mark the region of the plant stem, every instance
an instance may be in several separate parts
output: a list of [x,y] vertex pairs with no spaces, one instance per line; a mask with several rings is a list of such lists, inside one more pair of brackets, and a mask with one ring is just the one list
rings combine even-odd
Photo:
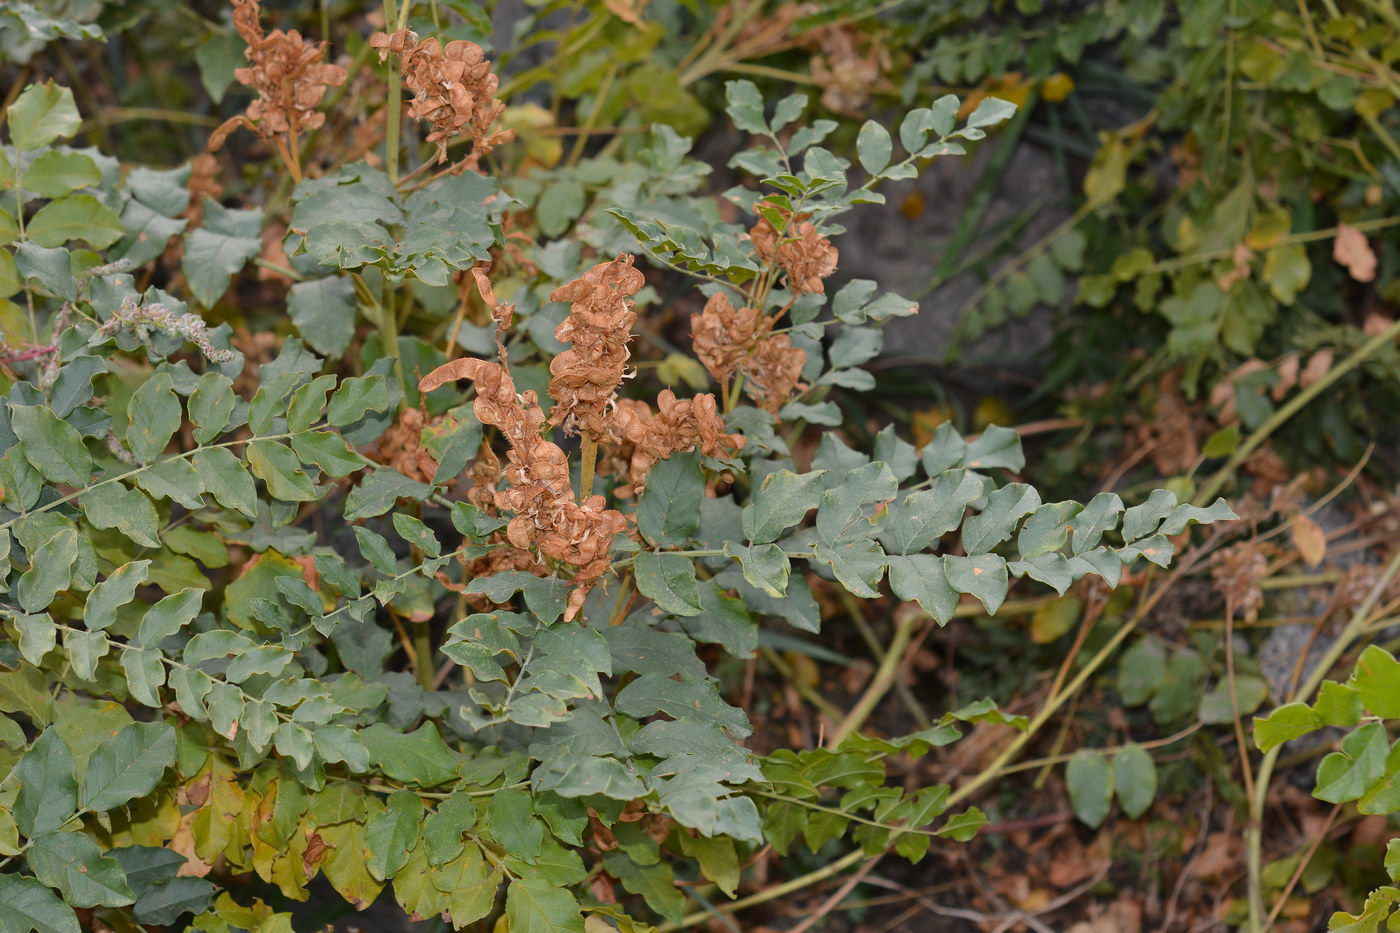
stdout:
[[[1265,915],[1262,880],[1262,820],[1271,778],[1281,748],[1280,744],[1266,753],[1256,774],[1252,796],[1249,802],[1249,821],[1245,831],[1245,842],[1248,879],[1249,932],[1263,933],[1271,926]],[[1400,571],[1400,551],[1397,551],[1372,589],[1327,652],[1314,668],[1307,679],[1290,698],[1288,702],[1301,702],[1312,695],[1354,641],[1363,633],[1384,590]]]
[[839,874],[867,857],[861,849],[856,849],[841,858],[817,870],[790,880],[782,884],[767,888],[752,895],[721,906],[713,910],[705,910],[688,915],[676,923],[668,923],[656,928],[656,933],[667,933],[696,926],[712,918],[717,914],[735,912],[777,899]]
[[893,685],[899,667],[911,637],[915,621],[921,621],[919,614],[907,613],[897,620],[893,635],[875,676],[857,703],[837,726],[828,739],[826,748],[835,750],[850,733],[859,729]]
[[1298,393],[1270,417],[1241,444],[1222,467],[1201,487],[1192,501],[1199,506],[1206,504],[1222,489],[1236,469],[1278,429],[1334,383],[1400,336],[1400,321],[1397,321],[1375,336],[1326,373],[1323,377]]
[[428,621],[413,623],[413,641],[416,661],[415,670],[419,684],[426,692],[432,692],[434,688],[434,677],[435,673],[432,661],[433,656],[432,651],[431,634]]
[[[388,80],[387,84],[386,143],[386,172],[391,183],[396,184],[398,179],[399,151],[401,128],[400,114],[402,98],[399,73],[400,65],[397,58],[391,55],[386,59]],[[395,12],[393,0],[383,0],[386,30],[395,20]]]
[[581,455],[580,504],[592,495],[597,454],[597,443],[592,437],[585,436],[582,445]]

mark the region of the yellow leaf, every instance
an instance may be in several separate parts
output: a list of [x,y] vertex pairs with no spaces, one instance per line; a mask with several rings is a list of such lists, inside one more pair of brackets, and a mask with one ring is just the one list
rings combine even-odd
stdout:
[[1359,117],[1374,119],[1395,104],[1395,98],[1387,91],[1377,88],[1370,88],[1359,93],[1355,99],[1352,107]]
[[344,822],[333,825],[320,827],[317,831],[328,848],[321,867],[325,877],[341,896],[358,910],[366,909],[378,896],[384,885],[371,876],[366,864],[363,825],[357,822]]
[[402,908],[414,921],[440,914],[447,909],[449,900],[448,895],[436,887],[433,880],[438,871],[427,863],[426,848],[420,841],[411,852],[408,860],[393,877],[394,898]]
[[1056,640],[1071,630],[1080,617],[1083,608],[1080,599],[1068,597],[1047,604],[1038,609],[1032,617],[1031,630],[1032,640],[1038,644],[1047,644]]
[[1246,245],[1252,250],[1263,250],[1276,245],[1280,239],[1289,233],[1292,224],[1290,211],[1284,206],[1272,211],[1259,214],[1255,219],[1245,240]]
[[1041,95],[1047,102],[1059,102],[1065,100],[1075,87],[1073,79],[1067,74],[1060,72],[1047,78],[1042,85]]
[[1122,138],[1109,134],[1101,134],[1102,143],[1085,175],[1084,192],[1089,201],[1096,206],[1105,204],[1114,199],[1125,188],[1127,167],[1130,160],[1130,151]]

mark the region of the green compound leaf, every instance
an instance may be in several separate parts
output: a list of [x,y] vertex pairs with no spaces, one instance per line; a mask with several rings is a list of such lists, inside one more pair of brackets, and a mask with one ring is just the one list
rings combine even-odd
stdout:
[[83,776],[79,802],[84,809],[101,812],[114,809],[132,800],[150,794],[160,780],[166,769],[175,763],[176,743],[175,730],[165,723],[131,723],[98,747],[93,753]]
[[744,580],[775,598],[782,598],[786,593],[791,570],[790,561],[785,552],[776,544],[755,545],[751,547],[726,541],[723,548],[725,555],[740,560]]
[[1139,819],[1153,803],[1157,789],[1157,774],[1155,764],[1150,754],[1141,746],[1134,743],[1120,748],[1113,756],[1112,761],[1115,791],[1125,814],[1132,819]]
[[819,470],[799,475],[786,469],[767,475],[748,506],[742,510],[742,529],[752,544],[764,544],[773,542],[787,529],[801,521],[810,510],[817,507],[823,493],[821,478],[824,471]]
[[179,917],[187,913],[202,914],[218,890],[214,884],[201,878],[189,877],[176,877],[154,885],[138,896],[133,909],[139,922],[150,925],[163,926],[173,926]]
[[83,506],[86,518],[90,524],[99,529],[115,529],[138,544],[148,547],[159,548],[159,521],[153,502],[139,490],[112,483],[98,488],[94,488],[83,494],[79,500]]
[[515,880],[507,887],[505,916],[513,933],[584,933],[585,927],[578,902],[570,891],[540,876],[526,875]]
[[980,601],[988,613],[995,613],[1005,599],[1009,586],[1006,561],[997,555],[984,554],[974,557],[949,556],[944,558],[946,576],[949,584],[955,591],[972,595]]
[[11,141],[19,151],[31,151],[47,145],[57,139],[70,137],[77,133],[81,125],[81,119],[71,90],[56,85],[51,81],[43,84],[28,86],[9,108],[7,120]]
[[1379,645],[1370,645],[1363,651],[1348,684],[1358,690],[1363,707],[1375,715],[1385,719],[1400,719],[1400,661]]
[[237,457],[225,448],[208,448],[196,452],[192,458],[192,462],[207,491],[219,505],[236,510],[250,517],[257,516],[257,494],[254,481]]
[[677,453],[653,466],[646,478],[646,487],[637,505],[637,525],[642,534],[655,547],[679,547],[694,535],[699,525],[701,503],[704,497],[704,480],[700,465],[701,455],[697,450]]
[[32,878],[10,873],[0,874],[0,928],[15,933],[82,933],[77,918],[72,908],[63,903],[49,888]]
[[31,241],[42,247],[51,248],[60,247],[71,240],[83,240],[96,249],[104,249],[119,240],[125,231],[120,218],[99,199],[89,194],[76,194],[51,201],[34,214],[26,227],[26,233]]
[[889,132],[881,124],[874,120],[868,120],[860,129],[857,139],[857,154],[862,167],[871,175],[879,175],[889,164],[893,149],[892,139]]
[[1356,730],[1344,738],[1339,751],[1327,755],[1319,765],[1313,796],[1332,803],[1340,803],[1361,798],[1386,772],[1389,744],[1384,725],[1378,722],[1373,722]]
[[11,428],[21,441],[21,450],[25,458],[43,477],[51,482],[81,487],[87,483],[92,469],[92,462],[81,435],[74,427],[56,417],[52,411],[43,406],[10,405]]
[[420,798],[412,792],[400,791],[389,795],[384,810],[369,819],[365,828],[365,844],[368,854],[366,864],[371,875],[381,881],[392,879],[409,860],[409,851],[418,841],[425,810]]
[[934,555],[917,554],[908,556],[890,555],[888,569],[891,588],[899,599],[917,601],[922,609],[937,621],[940,626],[945,625],[953,616],[959,600],[958,593],[948,583],[942,558]]
[[1066,767],[1065,780],[1070,796],[1072,808],[1080,821],[1091,828],[1098,828],[1108,816],[1114,792],[1114,772],[1106,756],[1086,749],[1080,749],[1071,759]]
[[27,855],[28,864],[38,880],[60,890],[67,903],[75,907],[88,908],[101,906],[118,907],[132,904],[135,899],[120,864],[116,860],[105,855],[95,842],[81,832],[52,831],[33,836]]
[[636,555],[634,567],[637,588],[643,595],[653,599],[662,610],[680,616],[694,616],[703,612],[693,559],[678,554],[641,551]]
[[279,442],[267,440],[258,440],[248,445],[247,454],[250,471],[267,484],[269,494],[274,498],[283,501],[313,501],[319,498],[317,491],[309,476],[301,468],[300,461],[290,448]]
[[14,807],[14,817],[20,831],[28,837],[59,829],[76,812],[78,787],[75,775],[75,763],[70,749],[53,727],[42,732],[16,765],[16,775],[19,780],[19,791]]
[[965,551],[970,555],[984,554],[1012,535],[1020,519],[1036,510],[1041,504],[1039,493],[1034,488],[1024,484],[1015,483],[998,489],[989,496],[985,508],[978,514],[970,517],[963,523],[962,540]]
[[165,597],[150,607],[143,616],[135,643],[141,647],[155,647],[165,638],[174,634],[187,625],[199,614],[206,590],[191,587]]
[[1256,746],[1263,752],[1268,752],[1290,740],[1295,739],[1319,729],[1325,724],[1323,718],[1305,703],[1298,702],[1280,706],[1265,717],[1256,717],[1253,721],[1253,735]]
[[78,559],[80,538],[73,528],[64,528],[37,549],[32,556],[30,569],[20,576],[16,589],[16,596],[20,605],[26,612],[35,613],[41,612],[51,604],[57,593],[68,588],[72,579],[72,568]]
[[457,775],[457,757],[443,741],[436,725],[428,721],[408,735],[397,731],[383,723],[377,723],[358,733],[369,754],[370,763],[392,779],[425,787],[432,787],[451,781]]

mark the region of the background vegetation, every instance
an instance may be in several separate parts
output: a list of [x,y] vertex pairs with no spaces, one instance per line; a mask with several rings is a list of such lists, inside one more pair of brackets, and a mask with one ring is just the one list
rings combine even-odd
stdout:
[[1391,1],[1117,0],[1108,3],[627,0],[196,3],[12,0],[0,3],[0,628],[0,928],[9,931],[424,929],[561,930],[1386,930],[1400,904],[1397,476],[1400,13]]

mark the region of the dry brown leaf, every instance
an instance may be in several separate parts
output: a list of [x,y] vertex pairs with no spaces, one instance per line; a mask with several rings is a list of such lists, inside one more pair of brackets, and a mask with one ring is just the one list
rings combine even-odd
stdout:
[[1278,380],[1270,391],[1271,398],[1277,402],[1282,400],[1298,383],[1300,368],[1300,357],[1296,354],[1289,354],[1277,365]]
[[1334,358],[1334,352],[1329,349],[1323,349],[1315,352],[1310,357],[1299,378],[1299,386],[1305,388],[1315,383],[1321,379],[1330,371]]
[[1232,256],[1233,266],[1218,278],[1218,284],[1222,291],[1228,291],[1239,282],[1249,278],[1251,269],[1251,261],[1254,255],[1253,251],[1243,243],[1238,243],[1235,248]]
[[1377,259],[1365,235],[1357,229],[1344,223],[1338,225],[1337,232],[1334,242],[1333,257],[1336,262],[1347,268],[1353,279],[1362,282],[1374,281],[1377,269]]
[[1319,566],[1326,556],[1327,546],[1326,536],[1322,528],[1314,521],[1305,515],[1299,515],[1293,519],[1290,528],[1291,538],[1307,566],[1311,569]]
[[1237,871],[1241,863],[1241,841],[1237,833],[1217,832],[1209,835],[1205,846],[1189,868],[1192,875],[1207,879],[1219,877]]

